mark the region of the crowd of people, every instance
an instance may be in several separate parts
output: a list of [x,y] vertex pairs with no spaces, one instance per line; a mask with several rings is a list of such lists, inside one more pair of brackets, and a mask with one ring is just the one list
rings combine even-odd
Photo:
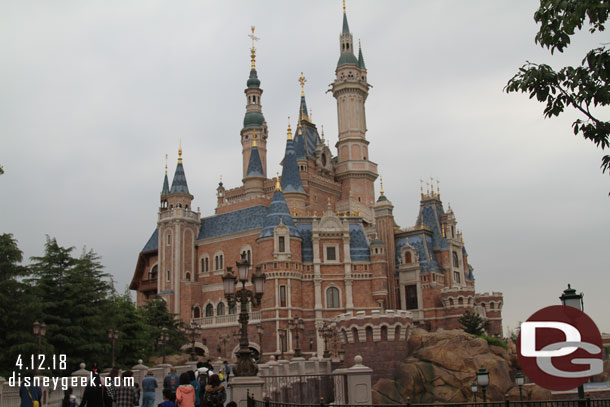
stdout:
[[[65,389],[61,407],[130,407],[139,406],[141,401],[143,407],[209,407],[223,407],[226,401],[227,396],[224,383],[228,383],[231,371],[230,366],[226,360],[219,372],[215,373],[212,365],[208,362],[199,362],[194,371],[188,371],[178,375],[174,367],[170,368],[170,372],[164,379],[162,385],[162,393],[163,401],[157,404],[156,395],[159,385],[150,369],[142,381],[141,390],[138,382],[133,386],[126,385],[120,386],[114,386],[115,380],[108,380],[106,386],[96,367],[92,371],[92,382],[85,388],[80,403],[73,393],[73,388]],[[20,390],[21,402],[21,407],[40,407],[42,396],[42,392],[39,386],[22,386]],[[133,372],[129,370],[121,373],[118,368],[113,368],[109,375],[111,379],[121,377],[121,384],[129,381],[125,379],[133,377]],[[230,402],[226,407],[236,407],[236,403]]]

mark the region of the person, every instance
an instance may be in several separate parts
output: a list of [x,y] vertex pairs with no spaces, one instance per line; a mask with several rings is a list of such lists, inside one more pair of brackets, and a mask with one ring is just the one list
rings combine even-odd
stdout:
[[195,398],[196,396],[195,402],[195,406],[198,407],[200,406],[200,385],[198,381],[196,380],[195,373],[194,371],[188,371],[187,374],[189,375],[190,383],[193,387],[195,392]]
[[82,399],[79,407],[107,407],[112,406],[113,401],[109,394],[103,386],[99,374],[95,373],[92,373],[93,377],[93,384],[89,383],[88,384],[84,391]]
[[175,401],[176,397],[176,391],[179,384],[179,378],[176,372],[176,368],[171,366],[170,371],[170,372],[164,379],[163,385],[164,389],[170,389],[172,395],[170,399],[173,403]]
[[209,383],[205,389],[205,401],[204,403],[206,407],[223,407],[224,403],[226,400],[226,391],[223,384],[222,384],[218,375],[215,374],[210,377]]
[[121,385],[115,387],[114,392],[114,397],[113,401],[116,407],[132,407],[139,404],[136,390],[134,386],[127,385],[128,378],[133,377],[133,372],[129,370],[122,374],[121,379]]
[[231,368],[228,362],[229,361],[225,361],[227,360],[223,361],[224,366],[225,370],[225,379],[228,384],[230,376],[231,370]]
[[20,403],[20,407],[33,407],[37,403],[39,407],[41,406],[42,392],[41,388],[39,386],[35,386],[33,382],[34,376],[30,376],[30,385],[26,387],[24,382],[20,387],[20,397],[21,401]]
[[152,370],[149,370],[146,375],[142,382],[142,388],[143,394],[142,403],[142,407],[153,407],[155,400],[155,393],[158,386],[156,379],[154,378]]
[[[115,388],[114,383],[116,378],[120,376],[120,369],[117,367],[113,367],[109,375],[109,379],[107,381],[107,386],[104,387],[106,394],[107,398],[114,400],[114,394]],[[111,404],[106,407],[115,407],[115,403],[113,401]]]
[[68,389],[64,390],[64,397],[62,401],[62,407],[77,407],[78,405],[78,401],[76,397],[73,393],[73,389],[72,387],[68,387]]
[[194,388],[190,383],[190,379],[188,373],[182,373],[179,380],[180,384],[176,391],[176,404],[181,407],[194,407],[196,398]]
[[198,362],[197,367],[195,374],[197,381],[199,385],[199,395],[200,405],[203,405],[204,394],[205,392],[205,387],[208,383],[209,377],[209,370],[205,366],[203,362]]
[[164,401],[157,406],[160,407],[175,407],[175,406],[174,402],[170,400],[170,399],[172,395],[171,390],[167,389],[163,389],[162,393],[163,395],[163,399]]
[[139,383],[135,382],[134,386],[136,394],[136,401],[134,405],[135,406],[139,406],[140,404],[140,395],[141,395],[140,391],[140,387]]

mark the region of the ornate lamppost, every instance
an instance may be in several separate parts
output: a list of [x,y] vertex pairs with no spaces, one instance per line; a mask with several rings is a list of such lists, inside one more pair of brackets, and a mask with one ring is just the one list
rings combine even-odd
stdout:
[[515,378],[515,382],[518,387],[519,387],[519,397],[521,402],[523,401],[522,394],[522,388],[524,384],[524,376],[521,371],[518,371]]
[[263,337],[264,329],[261,323],[258,325],[257,326],[257,332],[259,341],[260,351],[259,360],[262,364],[263,358]]
[[223,357],[226,357],[226,346],[227,342],[231,339],[232,335],[228,334],[224,335],[220,335],[219,337],[219,341],[223,344]]
[[108,338],[111,342],[111,350],[112,348],[111,355],[111,367],[115,368],[115,343],[118,338],[120,332],[117,330],[112,329],[108,329],[107,334]]
[[196,360],[195,351],[195,343],[196,339],[202,335],[203,331],[200,325],[197,324],[192,320],[189,325],[185,327],[185,332],[186,336],[190,339],[191,343],[191,360],[194,361]]
[[37,344],[36,365],[34,373],[35,377],[38,373],[39,359],[41,343],[41,338],[45,336],[46,332],[46,325],[44,322],[40,323],[36,320],[33,324],[33,333],[37,338]]
[[477,403],[477,389],[478,391],[477,383],[475,380],[471,385],[471,392],[473,393],[474,399],[474,403]]
[[489,384],[489,372],[483,367],[482,367],[476,372],[477,378],[477,384],[482,387],[483,399],[484,404],[486,404],[486,388]]
[[331,357],[331,353],[328,349],[328,340],[331,339],[334,335],[334,331],[332,327],[325,322],[324,324],[318,331],[324,340],[324,349],[323,358],[327,359]]
[[294,357],[302,357],[302,353],[300,347],[299,332],[304,330],[304,322],[302,318],[295,316],[293,320],[289,320],[289,329],[295,331],[295,339],[296,341],[294,353]]
[[[583,293],[577,294],[575,289],[571,288],[571,284],[568,284],[568,289],[564,290],[561,296],[559,297],[563,305],[575,308],[581,311],[584,311]],[[584,385],[578,386],[578,390],[579,406],[583,407],[585,400]]]
[[[250,265],[244,252],[241,257],[241,261],[236,262],[238,273],[237,278],[233,274],[231,268],[227,268],[227,274],[222,277],[225,295],[230,305],[240,302],[240,313],[239,317],[240,329],[240,333],[238,357],[238,362],[235,371],[235,376],[256,376],[258,369],[252,360],[252,353],[249,348],[248,333],[247,331],[249,318],[248,309],[248,302],[252,303],[254,307],[260,306],[264,288],[264,284],[266,277],[261,271],[260,267],[256,267],[256,270],[252,277],[252,283],[254,287],[254,291],[247,290],[245,286],[248,279],[249,269]],[[242,288],[236,291],[236,284],[238,279],[242,284]]]
[[163,328],[159,338],[158,340],[158,344],[162,349],[162,353],[163,357],[162,362],[164,365],[166,362],[166,346],[169,342],[170,338],[166,328]]

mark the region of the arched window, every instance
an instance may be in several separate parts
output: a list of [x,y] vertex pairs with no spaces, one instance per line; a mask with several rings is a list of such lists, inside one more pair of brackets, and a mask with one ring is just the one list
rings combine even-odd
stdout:
[[185,275],[185,279],[188,281],[192,280],[191,279],[191,275],[190,272],[187,272]]
[[195,306],[193,309],[193,318],[200,318],[201,316],[201,311],[199,306]]
[[335,287],[329,287],[326,292],[326,304],[327,308],[339,308],[340,306],[339,290]]
[[412,259],[411,252],[406,252],[405,255],[405,263],[409,264],[412,263]]
[[214,306],[211,304],[207,304],[206,307],[205,311],[206,317],[210,317],[214,316]]
[[158,267],[156,264],[151,270],[149,276],[149,278],[150,280],[157,279],[158,271]]
[[201,258],[201,267],[200,272],[202,273],[206,273],[210,271],[209,268],[209,258],[207,254],[205,256]]
[[220,302],[217,306],[217,315],[220,316],[224,316],[225,314],[225,304],[222,302]]
[[215,271],[222,270],[224,267],[224,256],[222,252],[218,253],[214,256],[214,269]]
[[234,315],[236,312],[236,307],[234,303],[229,305],[229,309],[228,311],[229,315]]
[[453,266],[457,268],[459,268],[459,261],[458,254],[454,251],[453,253],[452,251],[453,261]]
[[248,247],[244,248],[246,249],[242,249],[242,257],[244,254],[249,264],[252,265],[252,252],[250,248]]

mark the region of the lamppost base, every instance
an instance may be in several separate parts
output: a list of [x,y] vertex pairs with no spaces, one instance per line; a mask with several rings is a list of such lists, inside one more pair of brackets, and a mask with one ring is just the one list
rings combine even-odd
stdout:
[[236,376],[241,377],[256,376],[258,372],[258,368],[255,364],[252,359],[252,355],[251,350],[247,349],[245,350],[240,350],[238,353],[238,361],[236,366],[234,372]]
[[246,406],[248,393],[257,400],[263,400],[263,393],[264,379],[257,376],[239,376],[237,377],[232,377],[228,385],[230,389],[231,401],[236,402],[238,406]]

